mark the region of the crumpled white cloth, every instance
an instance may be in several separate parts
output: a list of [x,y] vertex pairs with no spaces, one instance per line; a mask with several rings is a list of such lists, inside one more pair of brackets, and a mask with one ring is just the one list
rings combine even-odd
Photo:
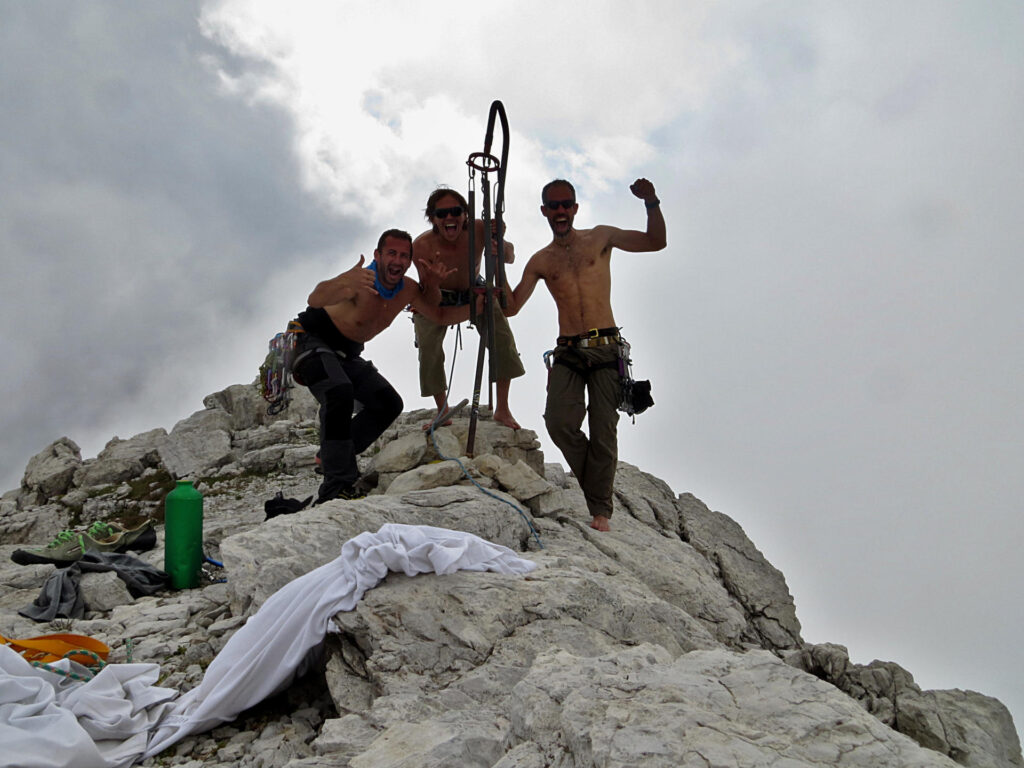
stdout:
[[[0,766],[23,768],[124,768],[139,760],[147,746],[149,734],[164,713],[168,703],[178,696],[178,691],[155,686],[161,670],[157,664],[111,664],[104,667],[93,679],[83,683],[31,665],[9,647],[0,647]],[[82,670],[67,659],[50,666],[67,671]]]
[[376,532],[366,532],[346,541],[338,558],[290,582],[277,592],[238,630],[210,664],[199,686],[175,699],[178,691],[154,686],[161,670],[154,664],[107,665],[94,679],[82,684],[33,667],[8,647],[0,648],[0,765],[24,768],[124,768],[160,752],[190,734],[210,730],[287,686],[310,652],[324,640],[334,613],[352,610],[368,589],[375,587],[391,570],[412,576],[424,573],[448,574],[461,570],[524,574],[538,567],[509,549],[468,533],[426,526],[386,524]]
[[409,576],[432,572],[443,575],[463,570],[526,574],[537,565],[518,556],[514,551],[468,533],[427,526],[385,524],[376,533],[366,532],[346,541],[338,558],[282,587],[237,631],[209,666],[200,685],[179,698],[151,740],[145,756],[152,756],[191,733],[206,731],[234,718],[238,713],[286,687],[311,650],[320,644],[331,627],[330,618],[339,611],[352,611],[365,592],[378,584],[389,571],[403,572]]

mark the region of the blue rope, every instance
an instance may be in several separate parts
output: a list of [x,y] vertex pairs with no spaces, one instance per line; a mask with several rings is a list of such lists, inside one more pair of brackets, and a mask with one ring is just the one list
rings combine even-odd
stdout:
[[[69,659],[87,671],[88,676],[72,671],[60,669],[47,662],[30,661],[32,667],[43,669],[76,681],[89,682],[106,664],[96,653],[83,649],[66,652],[62,659]],[[88,665],[72,660],[71,656],[87,656],[93,658],[93,663]]]
[[486,495],[510,506],[517,511],[526,523],[540,548],[545,548],[534,526],[523,510],[508,500],[497,495],[482,486],[471,476],[466,468],[458,458],[445,456],[438,447],[434,434],[437,424],[442,420],[441,415],[448,410],[448,398],[454,373],[458,342],[461,337],[461,324],[456,326],[456,348],[453,348],[452,363],[442,408],[430,425],[430,437],[435,450],[441,459],[456,462],[467,479],[477,488]]

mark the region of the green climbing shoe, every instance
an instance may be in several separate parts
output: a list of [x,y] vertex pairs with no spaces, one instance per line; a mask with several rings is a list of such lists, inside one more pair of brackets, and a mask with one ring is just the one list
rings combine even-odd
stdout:
[[147,520],[135,528],[128,529],[116,523],[110,522],[95,522],[87,531],[89,535],[103,545],[102,551],[111,551],[122,553],[130,550],[139,552],[151,550],[155,547],[157,538],[152,520]]
[[126,529],[117,524],[96,521],[85,532],[69,530],[62,531],[45,547],[30,550],[20,549],[11,554],[11,559],[19,565],[42,564],[53,564],[59,567],[65,567],[79,560],[85,551],[89,550],[101,552],[125,552],[129,550],[142,551],[152,549],[156,542],[156,533],[150,520],[133,529]]

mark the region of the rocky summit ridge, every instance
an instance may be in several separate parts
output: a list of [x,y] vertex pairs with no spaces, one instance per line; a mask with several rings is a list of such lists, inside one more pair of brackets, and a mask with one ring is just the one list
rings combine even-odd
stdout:
[[[909,672],[892,662],[853,665],[842,645],[805,643],[784,575],[766,560],[735,521],[628,463],[618,465],[612,533],[592,532],[578,484],[559,464],[545,462],[535,433],[479,421],[474,459],[465,458],[466,418],[428,435],[424,410],[404,414],[360,460],[361,471],[377,488],[365,499],[333,502],[266,520],[263,504],[277,492],[300,500],[315,492],[316,404],[300,389],[284,412],[269,417],[254,385],[235,385],[205,398],[204,408],[173,427],[110,441],[95,459],[83,460],[75,442],[62,437],[29,461],[21,485],[0,498],[0,633],[15,638],[66,630],[99,638],[112,648],[110,660],[159,663],[163,686],[188,691],[237,628],[283,584],[337,557],[345,540],[388,523],[422,524],[465,531],[515,550],[540,566],[526,577],[474,572],[409,577],[393,572],[350,612],[336,614],[324,664],[229,724],[187,738],[142,765],[391,768],[538,768],[886,766],[1024,766],[1012,718],[1001,702],[976,692],[920,690]],[[206,555],[223,566],[206,565],[202,588],[133,599],[114,573],[83,573],[84,617],[39,624],[17,614],[36,598],[53,565],[17,566],[9,558],[18,547],[44,545],[63,529],[111,519],[130,526],[147,517],[157,520],[158,547],[138,557],[160,568],[163,561],[162,497],[184,476],[203,492]]]

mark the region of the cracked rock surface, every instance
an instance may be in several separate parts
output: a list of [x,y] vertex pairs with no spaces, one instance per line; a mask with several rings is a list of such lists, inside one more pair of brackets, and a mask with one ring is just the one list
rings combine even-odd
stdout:
[[[476,457],[460,456],[463,469],[442,457],[465,451],[466,419],[429,436],[420,429],[429,412],[405,413],[360,459],[361,471],[378,485],[366,499],[334,502],[264,521],[263,503],[278,491],[300,500],[315,492],[316,406],[300,389],[288,410],[269,418],[253,387],[238,385],[205,398],[206,407],[168,431],[156,430],[110,444],[97,458],[83,461],[74,442],[64,437],[30,460],[23,484],[0,500],[0,633],[14,638],[65,630],[92,635],[112,646],[111,662],[140,661],[160,664],[164,686],[187,690],[198,684],[208,663],[246,618],[288,581],[337,557],[345,540],[391,521],[464,530],[516,550],[540,566],[525,577],[461,571],[447,576],[390,574],[351,611],[337,615],[317,662],[285,692],[209,733],[192,735],[143,766],[215,766],[397,768],[449,767],[544,768],[871,766],[1024,766],[1011,716],[997,700],[970,691],[920,691],[907,671],[890,661],[855,666],[842,646],[805,644],[784,575],[766,560],[735,521],[626,462],[618,467],[611,533],[593,532],[579,487],[560,465],[545,462],[533,431],[513,431],[483,418],[478,427]],[[186,471],[204,494],[205,552],[224,568],[207,567],[202,588],[134,599],[108,573],[82,576],[87,613],[79,619],[37,625],[16,612],[35,598],[52,565],[15,566],[8,557],[15,548],[45,545],[60,529],[98,519],[161,519],[163,494]],[[158,547],[140,558],[161,568],[164,530],[158,525]]]

